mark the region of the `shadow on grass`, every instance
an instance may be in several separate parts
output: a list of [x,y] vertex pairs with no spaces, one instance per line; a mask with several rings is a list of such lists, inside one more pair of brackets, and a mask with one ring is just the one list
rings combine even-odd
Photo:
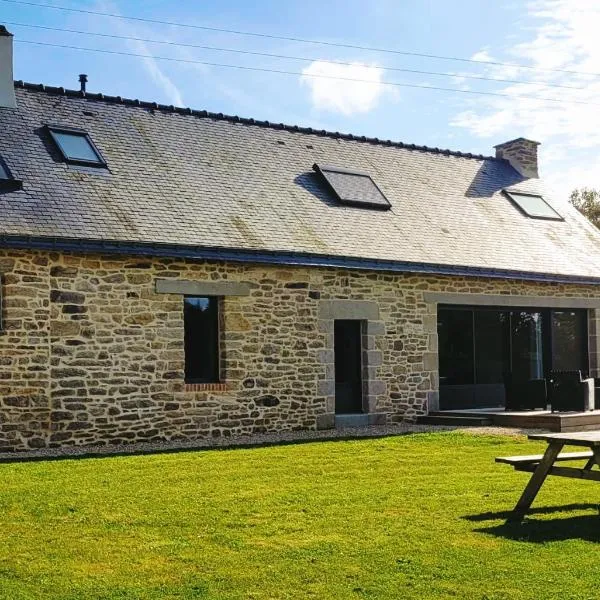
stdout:
[[[477,532],[513,540],[535,543],[542,543],[578,539],[593,542],[600,542],[600,504],[584,503],[576,503],[567,505],[535,508],[530,509],[527,517],[520,522],[512,522],[508,521],[503,524],[473,529]],[[474,522],[479,522],[502,519],[508,519],[511,515],[511,511],[503,511],[499,512],[490,512],[466,516],[462,518]],[[561,518],[545,519],[530,518],[536,515],[543,515],[584,510],[589,511],[593,510],[595,514],[580,515]]]

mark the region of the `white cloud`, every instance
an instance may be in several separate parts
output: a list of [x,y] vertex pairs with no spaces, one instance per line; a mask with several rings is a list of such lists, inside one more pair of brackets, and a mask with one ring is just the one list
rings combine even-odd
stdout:
[[[453,126],[466,129],[475,135],[484,138],[492,138],[498,143],[512,137],[523,136],[541,141],[542,172],[555,190],[565,198],[573,188],[586,185],[600,188],[600,77],[552,71],[554,69],[600,73],[600,3],[595,0],[579,0],[576,4],[569,0],[536,0],[527,4],[528,18],[528,40],[511,46],[504,58],[493,60],[530,65],[540,70],[520,69],[490,65],[484,67],[486,73],[497,78],[516,78],[548,84],[581,87],[577,90],[520,84],[512,84],[490,90],[509,96],[473,99],[451,122]],[[479,60],[490,60],[490,52],[487,48],[475,55]],[[557,98],[560,102],[545,101],[540,98]],[[527,99],[518,96],[533,96],[541,99]],[[495,49],[494,54],[498,55],[501,49]]]
[[[386,89],[382,82],[382,70],[375,66],[371,66],[360,63],[354,63],[347,65],[334,64],[318,60],[313,62],[302,71],[301,82],[310,88],[312,104],[317,109],[340,113],[347,116],[358,113],[365,113],[374,109]],[[357,79],[362,81],[348,81]]]
[[471,56],[471,60],[488,62],[494,60],[490,55],[488,49],[486,48],[477,52]]

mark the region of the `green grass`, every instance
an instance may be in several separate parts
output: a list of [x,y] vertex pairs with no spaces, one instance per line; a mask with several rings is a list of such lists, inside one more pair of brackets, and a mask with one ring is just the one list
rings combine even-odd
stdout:
[[525,524],[504,526],[505,512],[513,506],[529,476],[492,462],[496,455],[531,453],[543,447],[520,438],[437,432],[376,440],[300,444],[292,446],[0,465],[0,599],[256,599],[446,599],[596,599],[600,597],[600,524],[597,483],[550,478],[536,501],[537,510]]

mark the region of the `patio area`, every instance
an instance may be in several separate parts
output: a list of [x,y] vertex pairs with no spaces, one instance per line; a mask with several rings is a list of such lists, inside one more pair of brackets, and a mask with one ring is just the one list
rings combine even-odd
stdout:
[[421,417],[417,422],[435,425],[480,426],[491,425],[529,429],[543,429],[555,432],[568,432],[577,431],[600,430],[600,410],[596,410],[584,412],[553,412],[549,410],[509,411],[500,406],[497,407],[432,411],[425,417]]

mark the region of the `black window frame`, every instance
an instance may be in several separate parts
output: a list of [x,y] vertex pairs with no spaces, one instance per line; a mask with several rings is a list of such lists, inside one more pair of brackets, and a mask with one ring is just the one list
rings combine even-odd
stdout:
[[23,183],[21,180],[14,178],[12,173],[5,160],[0,155],[0,167],[6,176],[6,177],[0,176],[0,191],[13,191],[21,189]]
[[[100,168],[107,168],[107,163],[100,151],[94,143],[87,131],[81,129],[61,126],[50,125],[46,125],[46,129],[54,144],[65,162],[71,164]],[[55,133],[69,134],[74,136],[83,137],[96,155],[98,159],[97,161],[92,161],[84,159],[70,158],[63,149]]]
[[[222,371],[221,373],[222,359],[221,351],[222,343],[222,298],[218,296],[200,295],[185,295],[183,298],[184,334],[184,382],[187,384],[213,384],[222,383]],[[188,374],[188,340],[189,332],[186,320],[185,306],[188,299],[201,299],[205,298],[214,303],[216,315],[216,334],[214,342],[215,346],[212,350],[215,352],[214,361],[214,366],[211,372],[204,376],[193,376],[197,374]]]
[[[356,207],[386,211],[391,209],[392,205],[383,192],[373,179],[370,174],[362,171],[348,169],[331,165],[321,165],[313,163],[313,170],[321,176],[329,188],[341,204]],[[350,199],[340,195],[337,188],[327,175],[328,172],[338,173],[348,175],[368,178],[379,193],[384,202],[380,203]]]
[[[513,306],[489,305],[463,305],[441,304],[438,307],[438,322],[440,311],[469,311],[473,320],[475,319],[475,312],[484,311],[499,311],[511,313],[516,312],[536,312],[542,314],[542,354],[543,374],[545,378],[549,377],[550,371],[554,369],[553,335],[552,328],[552,316],[554,312],[576,312],[582,320],[582,329],[581,348],[582,358],[584,363],[581,370],[584,375],[588,376],[590,367],[589,334],[589,308],[559,307]],[[473,352],[473,382],[465,385],[478,385],[476,373],[477,351],[474,345]],[[512,372],[512,347],[513,341],[511,332],[509,341],[510,347],[510,372]],[[473,325],[473,334],[472,341],[475,345],[475,330]]]
[[[540,194],[517,191],[503,190],[503,192],[517,209],[523,214],[529,218],[534,219],[554,221],[565,221],[564,217],[561,216],[551,204],[547,202],[545,198]],[[555,217],[551,216],[535,215],[528,212],[513,195],[517,195],[538,198],[542,200],[551,211],[555,213]]]

